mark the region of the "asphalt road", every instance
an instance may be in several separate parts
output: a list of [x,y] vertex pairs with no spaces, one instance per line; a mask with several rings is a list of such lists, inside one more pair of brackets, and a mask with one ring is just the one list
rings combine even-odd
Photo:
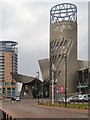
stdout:
[[34,101],[29,100],[25,101],[22,101],[14,103],[10,103],[4,102],[2,105],[2,109],[14,118],[88,118],[88,112],[82,113],[81,113],[76,110],[70,109],[70,110],[63,108],[65,109],[58,107],[59,108],[55,107],[48,107],[37,105],[37,101]]

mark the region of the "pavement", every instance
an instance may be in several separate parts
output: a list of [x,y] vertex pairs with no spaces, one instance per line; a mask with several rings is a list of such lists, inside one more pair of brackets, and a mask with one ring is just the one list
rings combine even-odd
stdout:
[[12,103],[4,102],[2,105],[2,110],[3,110],[14,118],[88,118],[88,110],[77,109],[67,108],[58,107],[52,106],[48,106],[38,105],[38,101],[36,100],[22,100],[19,102]]

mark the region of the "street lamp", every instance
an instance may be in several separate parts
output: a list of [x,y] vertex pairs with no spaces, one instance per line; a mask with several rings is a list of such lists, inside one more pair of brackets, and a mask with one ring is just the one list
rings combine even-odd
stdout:
[[[52,104],[54,104],[54,85],[53,74],[53,67],[52,69]],[[52,65],[53,65],[53,64],[52,63]]]
[[53,76],[54,71],[58,70],[56,69],[54,64],[52,62],[52,104],[54,104],[54,74]]
[[68,55],[64,54],[63,58],[65,58],[65,107],[67,107],[67,56]]
[[39,80],[39,71],[36,73],[38,74],[37,77]]
[[[43,80],[42,82],[42,104],[43,102]],[[42,71],[42,80],[43,78],[43,69]]]
[[[38,92],[38,96],[37,94],[38,100],[38,106],[39,104],[39,89]],[[39,81],[39,71],[36,73],[38,74],[37,78]],[[39,88],[39,84],[38,83],[37,90]]]

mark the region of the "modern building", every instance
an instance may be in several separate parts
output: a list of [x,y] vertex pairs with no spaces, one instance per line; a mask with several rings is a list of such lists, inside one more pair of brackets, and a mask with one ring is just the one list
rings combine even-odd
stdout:
[[89,62],[85,61],[78,60],[80,61],[78,61],[78,65],[77,78],[78,78],[77,81],[77,92],[81,93],[82,94],[83,93],[84,94],[88,93],[89,81],[90,68],[89,67]]
[[[51,8],[50,13],[50,61],[49,59],[45,59],[39,60],[39,65],[41,70],[42,76],[45,81],[48,80],[50,81],[49,88],[49,92],[52,97],[52,82],[53,80],[54,95],[55,99],[57,99],[66,95],[68,96],[74,94],[81,94],[88,93],[89,73],[90,75],[89,65],[88,61],[77,60],[77,8],[74,4],[68,3],[62,3],[64,4],[59,4]],[[48,77],[45,77],[46,76]]]
[[40,70],[42,75],[43,81],[43,87],[42,85],[43,92],[43,96],[44,98],[48,98],[50,95],[50,60],[48,59],[41,59],[43,60],[38,60],[39,66],[40,66]]
[[17,63],[17,59],[18,51],[17,44],[19,43],[12,41],[0,41],[0,91],[2,98],[7,98],[11,96],[14,96],[15,98],[16,94],[16,83],[14,79],[11,75],[11,72],[13,72],[17,73],[17,66],[18,68]]
[[50,60],[46,58],[47,59],[38,60],[38,61],[40,68],[43,80],[48,80],[49,79],[50,81],[49,75],[50,77]]
[[[66,87],[67,90],[68,88],[68,93],[74,93],[77,89],[77,68],[78,70],[77,61],[77,8],[74,4],[68,3],[62,3],[64,4],[59,4],[51,8],[50,13],[50,78],[52,81],[52,74],[53,66],[57,69],[53,71],[53,79],[57,81],[55,85],[56,88],[59,87],[63,88],[62,93],[63,95]],[[60,97],[59,90],[57,90],[56,98]]]
[[23,99],[31,99],[39,97],[41,97],[42,89],[42,81],[41,81],[37,78],[36,77],[28,76],[20,74],[15,73],[11,73],[11,74],[15,80],[17,82],[22,83],[22,86],[20,94],[20,98]]

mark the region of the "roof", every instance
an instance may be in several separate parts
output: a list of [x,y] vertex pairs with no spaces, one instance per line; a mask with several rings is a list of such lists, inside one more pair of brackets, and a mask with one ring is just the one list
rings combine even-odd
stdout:
[[86,68],[79,69],[78,71],[81,71],[89,69],[89,68],[86,67]]
[[50,61],[47,57],[47,59],[38,60],[38,61],[42,75],[43,79],[46,80],[50,78]]
[[17,82],[24,83],[24,84],[32,82],[35,78],[35,77],[23,75],[15,73],[11,73],[11,74],[15,80]]
[[80,60],[78,60],[78,69],[80,70],[90,68],[90,61]]
[[14,46],[18,44],[17,42],[11,41],[0,41],[1,44],[5,44],[10,43],[12,47],[13,46]]

